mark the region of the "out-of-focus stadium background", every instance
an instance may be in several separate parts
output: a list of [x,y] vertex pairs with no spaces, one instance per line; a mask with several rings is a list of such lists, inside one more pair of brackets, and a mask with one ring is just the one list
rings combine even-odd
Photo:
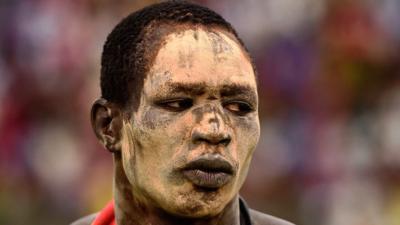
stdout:
[[[262,134],[247,181],[241,192],[251,207],[306,225],[400,225],[400,0],[223,0],[213,1],[197,1],[216,10],[234,25],[252,53],[259,70]],[[42,224],[63,225],[83,215],[99,210],[111,197],[111,185],[112,167],[110,154],[98,144],[90,128],[89,111],[91,104],[99,94],[99,63],[103,42],[114,25],[129,12],[156,1],[108,0],[1,0],[0,8],[0,224],[9,225]]]

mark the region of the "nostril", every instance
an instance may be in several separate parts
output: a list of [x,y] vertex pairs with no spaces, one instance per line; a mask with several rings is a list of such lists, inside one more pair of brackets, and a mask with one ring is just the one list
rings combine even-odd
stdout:
[[231,140],[231,139],[230,135],[226,135],[218,133],[208,133],[194,132],[192,136],[192,140],[194,144],[205,143],[212,145],[222,145],[226,146],[230,144]]
[[212,142],[207,139],[202,137],[197,137],[199,138],[195,138],[193,142],[196,144],[201,143],[205,143],[212,144]]
[[209,143],[209,141],[206,137],[205,139],[205,135],[204,135],[199,132],[194,132],[192,135],[192,141],[194,144],[198,144],[204,142]]
[[219,144],[226,146],[228,146],[230,144],[231,140],[231,138],[229,137],[225,137],[227,138],[222,139]]

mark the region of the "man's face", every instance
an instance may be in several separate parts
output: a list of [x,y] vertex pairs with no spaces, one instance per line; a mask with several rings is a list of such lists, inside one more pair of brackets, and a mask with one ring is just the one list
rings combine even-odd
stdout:
[[221,212],[226,205],[235,197],[243,183],[247,174],[252,155],[259,138],[258,99],[255,77],[249,58],[232,36],[217,29],[192,28],[170,34],[166,38],[165,44],[161,47],[145,80],[138,110],[132,114],[129,121],[124,122],[122,149],[123,168],[133,189],[134,196],[140,200],[173,214],[190,217],[210,216]]

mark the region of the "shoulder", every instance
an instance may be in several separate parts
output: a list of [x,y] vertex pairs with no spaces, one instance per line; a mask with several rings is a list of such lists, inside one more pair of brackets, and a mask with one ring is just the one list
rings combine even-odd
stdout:
[[95,213],[90,215],[89,215],[81,218],[77,220],[70,224],[71,225],[91,225],[97,215],[97,213]]
[[258,211],[251,209],[249,209],[250,216],[252,221],[253,225],[295,225],[292,223],[267,214],[262,213]]

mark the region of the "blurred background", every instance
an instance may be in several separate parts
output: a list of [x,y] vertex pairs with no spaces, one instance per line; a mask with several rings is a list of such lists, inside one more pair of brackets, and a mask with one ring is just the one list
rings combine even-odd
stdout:
[[[300,225],[400,225],[400,0],[220,0],[216,1],[195,1],[218,12],[234,25],[252,53],[259,70],[262,133],[249,176],[241,192],[251,207],[292,221]],[[130,12],[157,1],[106,0],[0,0],[0,225],[47,224],[58,225],[67,224],[79,217],[100,210],[111,197],[112,162],[110,154],[97,143],[89,122],[89,111],[91,104],[99,95],[99,69],[102,44],[114,25]]]

